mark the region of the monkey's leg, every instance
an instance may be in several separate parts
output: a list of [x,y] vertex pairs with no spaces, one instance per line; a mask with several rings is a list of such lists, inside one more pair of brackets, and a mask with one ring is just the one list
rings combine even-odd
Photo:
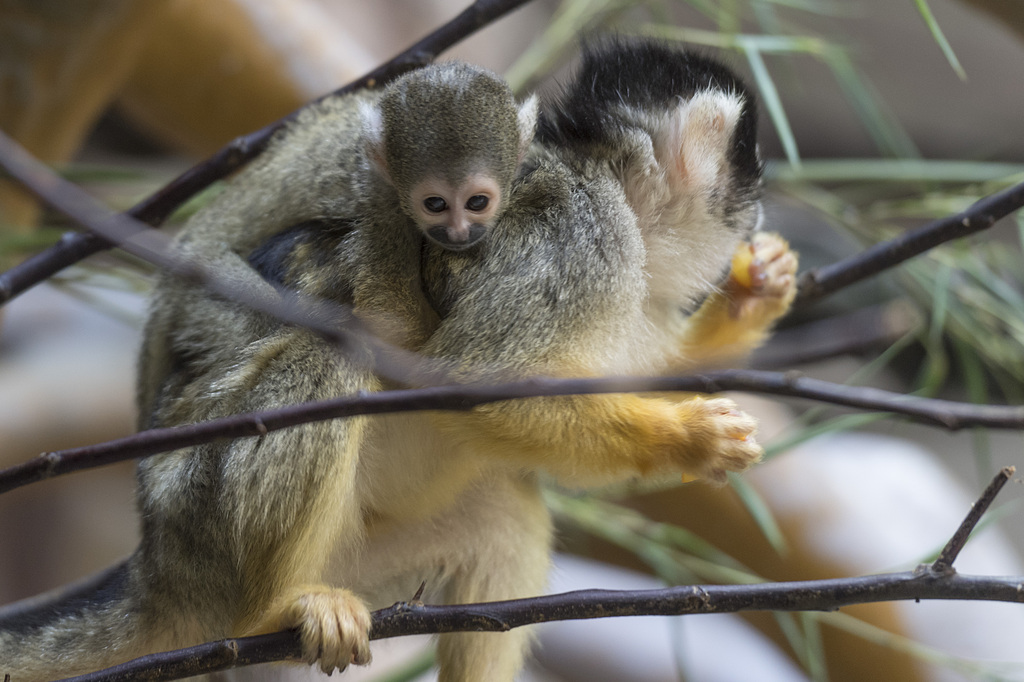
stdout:
[[750,244],[741,243],[733,260],[732,271],[723,289],[710,296],[696,313],[685,322],[678,348],[679,356],[670,360],[670,370],[682,371],[708,365],[721,365],[743,360],[766,340],[774,323],[789,310],[796,293],[797,256],[782,237],[773,233],[755,233]]
[[[351,663],[366,664],[370,659],[368,645],[369,613],[362,601],[348,590],[319,584],[321,570],[337,537],[343,542],[358,542],[361,526],[358,517],[358,495],[353,486],[363,423],[359,420],[334,420],[277,432],[248,443],[236,440],[229,464],[231,481],[228,519],[235,519],[236,531],[244,546],[246,609],[239,630],[252,632],[294,627],[300,628],[305,662],[318,664],[328,674]],[[368,386],[370,381],[329,348],[306,332],[289,333],[278,354],[267,359],[258,382],[248,390],[243,412],[267,407],[267,403],[309,401],[352,392]]]
[[[424,602],[439,600],[454,605],[534,596],[543,593],[549,564],[550,518],[541,500],[535,479],[503,466],[486,471],[442,511],[370,532],[365,549],[358,555],[331,567],[332,578],[350,581],[356,576],[354,588],[381,608],[411,597],[421,582],[425,582]],[[501,633],[460,633],[440,636],[438,658],[441,671],[440,679],[449,682],[510,682],[522,664],[531,640],[528,627]]]
[[[140,466],[140,501],[144,521],[142,551],[144,574],[150,576],[165,608],[180,611],[199,624],[203,637],[256,633],[297,626],[302,634],[304,659],[328,672],[351,664],[369,662],[368,639],[369,614],[362,601],[346,590],[320,584],[324,564],[335,542],[359,544],[362,528],[354,482],[364,421],[358,419],[323,422],[178,451],[148,459]],[[183,422],[257,410],[376,388],[371,376],[338,356],[337,351],[305,330],[283,329],[238,350],[233,367],[214,367],[161,405],[157,421]]]
[[[449,568],[452,572],[445,600],[453,604],[493,601],[538,595],[543,591],[548,573],[551,529],[549,516],[540,498],[538,487],[533,477],[524,479],[519,474],[505,475],[475,487],[461,502],[463,506],[458,518],[458,530],[470,538],[471,551],[462,553],[458,562]],[[522,664],[531,640],[529,628],[518,628],[504,633],[458,633],[440,636],[438,653],[441,682],[470,682],[477,680],[512,681]]]

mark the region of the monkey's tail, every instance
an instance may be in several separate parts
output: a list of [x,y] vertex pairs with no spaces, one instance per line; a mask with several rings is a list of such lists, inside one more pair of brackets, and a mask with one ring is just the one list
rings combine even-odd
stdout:
[[75,584],[4,606],[0,608],[0,679],[9,674],[12,682],[43,682],[101,669],[138,655],[144,636],[139,618],[140,611],[131,596],[132,569],[129,559]]

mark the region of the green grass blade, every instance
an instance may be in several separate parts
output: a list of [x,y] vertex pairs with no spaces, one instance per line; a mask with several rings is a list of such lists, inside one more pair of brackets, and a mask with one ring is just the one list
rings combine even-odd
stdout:
[[940,48],[953,70],[961,80],[966,81],[967,75],[935,18],[926,0],[914,0],[918,10],[929,29],[934,39]]
[[758,85],[762,100],[769,113],[782,145],[789,164],[795,169],[799,169],[801,164],[797,144],[777,90],[764,62],[760,52],[754,45],[742,44],[755,80]]
[[729,475],[730,484],[762,533],[774,550],[780,555],[786,555],[789,550],[785,537],[774,516],[764,499],[756,489],[742,476]]
[[825,651],[820,622],[815,613],[801,612],[798,617],[805,637],[805,650],[806,670],[814,682],[828,682],[828,675]]
[[826,51],[824,58],[836,78],[838,83],[872,138],[883,153],[901,158],[916,158],[920,156],[919,150],[896,119],[883,108],[879,99],[860,74],[844,50],[834,48]]
[[558,8],[547,27],[527,48],[505,73],[505,78],[513,90],[518,93],[529,83],[540,75],[552,70],[566,50],[578,44],[578,37],[586,27],[616,4],[616,0],[565,0]]
[[[996,163],[964,161],[910,159],[823,159],[803,160],[800,168],[794,168],[788,164],[770,161],[766,164],[766,176],[768,180],[778,182],[817,182],[822,183],[845,182],[935,182],[972,183],[999,180],[1024,173],[1024,165],[1015,163]],[[1022,244],[1024,244],[1024,220],[1019,220]]]

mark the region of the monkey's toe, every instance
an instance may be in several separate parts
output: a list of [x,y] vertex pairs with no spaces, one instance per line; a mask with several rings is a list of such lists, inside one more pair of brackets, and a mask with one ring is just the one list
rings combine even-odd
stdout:
[[299,628],[302,645],[303,660],[311,664],[317,664],[325,674],[330,674],[337,670],[344,670],[349,664],[364,665],[371,661],[369,646],[370,613],[362,601],[348,590],[326,586],[308,586],[294,590],[295,595],[290,601],[280,619],[282,627],[295,627]]

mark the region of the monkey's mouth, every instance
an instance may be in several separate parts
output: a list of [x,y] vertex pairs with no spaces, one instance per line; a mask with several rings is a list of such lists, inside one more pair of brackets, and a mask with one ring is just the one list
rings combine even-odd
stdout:
[[443,248],[453,251],[463,251],[469,249],[482,241],[487,234],[488,229],[486,225],[480,224],[471,224],[468,230],[459,231],[446,225],[439,225],[433,226],[426,230],[425,235],[430,241]]

